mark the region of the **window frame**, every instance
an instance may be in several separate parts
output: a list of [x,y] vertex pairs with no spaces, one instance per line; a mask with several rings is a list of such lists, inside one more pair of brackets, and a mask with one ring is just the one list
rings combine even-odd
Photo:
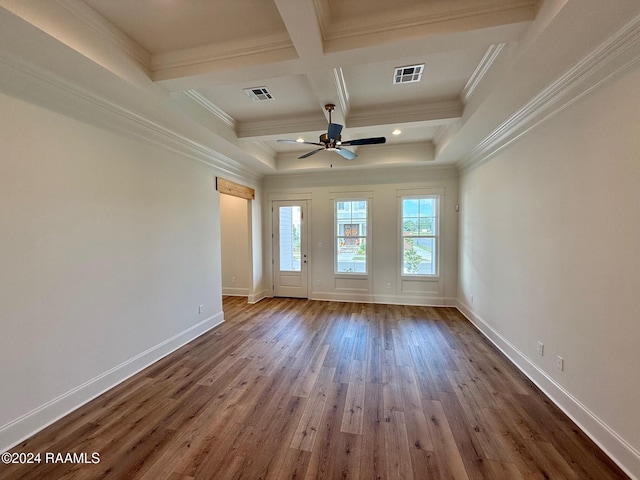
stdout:
[[[335,276],[347,276],[352,277],[357,276],[364,277],[368,277],[370,270],[370,256],[371,252],[370,237],[371,202],[369,197],[365,196],[341,196],[333,198],[334,207],[333,210],[333,248],[334,252],[333,259],[333,270]],[[364,266],[365,270],[362,272],[347,272],[338,270],[338,243],[340,238],[347,238],[364,239],[365,247],[365,259]],[[353,225],[353,219],[354,205],[358,202],[364,202],[366,210],[365,221],[365,235],[349,236],[341,235],[338,214],[338,208],[339,204],[350,204],[349,209],[350,218],[349,225]]]
[[[423,280],[436,280],[440,278],[440,244],[442,223],[441,218],[441,211],[442,193],[438,192],[405,192],[398,192],[399,246],[398,250],[399,260],[399,275],[402,280],[414,280],[418,281]],[[434,217],[435,223],[433,235],[418,235],[406,236],[404,230],[404,220],[405,218],[403,205],[405,199],[426,199],[435,200],[434,211]],[[429,238],[434,240],[435,255],[431,256],[434,263],[434,273],[405,273],[404,268],[404,244],[405,238]],[[421,217],[417,216],[418,222]]]

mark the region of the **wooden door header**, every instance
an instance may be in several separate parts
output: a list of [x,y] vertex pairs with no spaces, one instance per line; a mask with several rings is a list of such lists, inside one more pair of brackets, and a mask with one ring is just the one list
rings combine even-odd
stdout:
[[250,200],[255,200],[255,190],[249,187],[244,186],[216,176],[216,188],[220,193],[229,195]]

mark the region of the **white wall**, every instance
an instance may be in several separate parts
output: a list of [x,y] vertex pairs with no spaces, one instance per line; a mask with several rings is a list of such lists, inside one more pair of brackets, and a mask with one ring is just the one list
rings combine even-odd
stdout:
[[[640,478],[640,384],[638,373],[640,362],[640,316],[637,309],[640,290],[640,113],[637,100],[640,70],[636,69],[600,88],[541,125],[489,161],[462,173],[460,184],[461,223],[460,228],[460,268],[458,296],[461,308],[524,370],[628,470]],[[564,371],[559,371],[554,364],[558,355],[564,357]],[[544,357],[537,356],[536,347],[538,341],[545,343]]]
[[[436,305],[448,304],[455,301],[457,284],[457,234],[458,222],[456,210],[458,174],[454,168],[429,168],[421,167],[371,170],[343,169],[328,173],[297,174],[266,177],[264,182],[265,202],[265,243],[269,258],[272,254],[271,243],[271,201],[296,197],[311,200],[309,211],[310,261],[309,298],[314,299]],[[434,281],[424,282],[407,282],[400,279],[399,220],[398,195],[418,189],[443,190],[441,212],[440,277]],[[345,198],[354,195],[370,198],[369,248],[370,270],[366,278],[352,277],[334,274],[334,203],[333,198]],[[269,268],[269,278],[273,274]]]
[[[119,136],[41,108],[0,94],[0,365],[0,452],[150,363],[222,321],[220,270],[219,202],[214,182],[215,172],[207,166],[148,143]],[[205,305],[200,315],[198,305]]]
[[251,289],[251,273],[252,261],[250,235],[250,220],[249,211],[250,205],[248,200],[228,195],[220,194],[220,217],[222,262],[221,266],[222,272],[222,281],[223,295],[235,295],[248,296]]
[[265,276],[265,267],[264,262],[266,258],[263,253],[263,217],[262,188],[256,191],[256,198],[252,200],[250,205],[251,211],[250,237],[251,241],[251,256],[252,260],[251,271],[251,291],[248,298],[248,303],[256,303],[270,294],[267,288],[268,281]]

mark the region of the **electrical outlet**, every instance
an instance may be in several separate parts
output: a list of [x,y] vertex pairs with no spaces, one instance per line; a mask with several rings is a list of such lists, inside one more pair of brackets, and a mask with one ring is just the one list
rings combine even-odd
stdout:
[[386,283],[386,288],[389,289],[391,289],[391,283],[389,282]]
[[558,370],[563,371],[564,369],[564,361],[563,357],[559,356],[557,356],[556,363]]
[[538,341],[537,346],[537,351],[540,357],[544,355],[544,345],[542,342]]
[[198,313],[201,314],[204,312],[204,305],[199,305],[198,309]]

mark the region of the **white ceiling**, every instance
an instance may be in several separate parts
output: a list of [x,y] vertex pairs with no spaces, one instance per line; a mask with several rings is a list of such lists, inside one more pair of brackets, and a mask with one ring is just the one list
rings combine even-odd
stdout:
[[[352,147],[361,156],[369,157],[368,165],[384,164],[392,146],[415,146],[415,155],[401,155],[403,162],[443,161],[430,154],[424,157],[425,143],[434,152],[436,134],[462,117],[465,100],[463,93],[487,54],[493,47],[518,42],[537,13],[537,0],[331,0],[195,0],[187,2],[175,0],[57,0],[78,15],[107,25],[132,43],[151,79],[174,94],[184,94],[233,131],[242,146],[253,143],[275,161],[276,171],[313,165],[310,160],[291,161],[309,150],[309,146],[278,143],[277,139],[303,139],[317,142],[329,119],[323,107],[327,102],[337,105],[331,120],[344,125],[343,140],[381,136],[388,138],[384,151],[378,146]],[[394,67],[425,63],[423,78],[419,83],[392,85]],[[255,103],[242,89],[264,86],[272,92],[274,100]],[[390,135],[395,128],[403,130],[399,136]],[[320,158],[336,154],[319,152]],[[386,155],[372,153],[376,148]]]
[[[533,35],[532,25],[543,22],[540,0],[220,0],[31,0],[0,0],[1,5],[124,79],[122,64],[109,63],[107,49],[114,45],[132,59],[154,88],[168,92],[177,101],[176,107],[210,130],[212,138],[221,138],[241,150],[237,158],[254,156],[265,174],[329,167],[328,151],[300,161],[295,158],[311,149],[304,145],[277,143],[278,138],[314,141],[325,131],[328,119],[323,107],[327,102],[337,105],[331,120],[344,125],[343,140],[385,135],[388,145],[353,147],[360,157],[352,165],[423,164],[452,164],[477,146],[478,136],[469,134],[475,124],[489,129],[501,120],[489,103],[501,108],[503,83],[486,81],[509,69],[517,47]],[[392,85],[393,67],[424,63],[423,79],[418,83]],[[245,88],[267,86],[275,99],[256,103],[243,92]],[[88,29],[113,42],[101,53],[96,42],[90,43]],[[565,1],[547,0],[548,11]],[[397,137],[390,133],[396,128],[403,130]]]
[[[257,39],[274,34],[287,34],[275,4],[271,1],[249,0],[217,1],[195,0],[186,2],[174,0],[84,0],[87,4],[151,54],[156,54],[228,42],[239,42],[247,38]],[[250,18],[255,20],[246,21]]]

